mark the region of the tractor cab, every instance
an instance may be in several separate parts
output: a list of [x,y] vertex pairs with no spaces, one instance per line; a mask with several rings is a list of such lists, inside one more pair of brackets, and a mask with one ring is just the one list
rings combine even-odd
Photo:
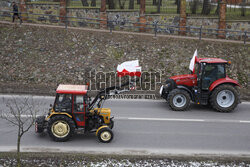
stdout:
[[87,91],[88,86],[86,85],[61,85],[63,84],[59,85],[56,91],[56,96],[55,101],[53,107],[53,111],[55,111],[55,113],[62,113],[71,115],[78,127],[83,127],[85,126],[86,114],[88,104]]
[[228,62],[222,59],[216,58],[198,58],[195,68],[194,74],[196,74],[197,78],[197,86],[203,90],[205,91],[209,89],[212,83],[217,80],[222,78],[226,78],[226,67],[225,67],[228,63]]

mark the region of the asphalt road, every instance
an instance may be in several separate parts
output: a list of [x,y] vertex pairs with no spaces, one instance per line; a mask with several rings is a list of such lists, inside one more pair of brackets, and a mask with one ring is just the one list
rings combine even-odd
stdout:
[[[107,100],[103,107],[108,107],[112,109],[112,114],[115,118],[115,125],[113,130],[114,134],[114,138],[112,142],[107,144],[101,143],[97,140],[96,134],[77,134],[69,141],[61,143],[55,142],[50,139],[47,133],[40,134],[36,134],[33,127],[30,131],[23,136],[22,141],[22,151],[42,151],[65,152],[63,151],[101,153],[99,152],[125,154],[191,154],[219,154],[242,155],[250,155],[250,102],[244,102],[239,105],[234,112],[228,113],[220,113],[208,108],[198,105],[192,104],[189,110],[184,112],[179,112],[171,111],[165,101],[161,100]],[[4,120],[0,120],[0,151],[11,151],[16,149],[16,128]],[[47,113],[49,104],[53,102],[53,97],[34,97],[34,102],[40,111],[38,114]],[[0,101],[0,110],[6,110],[5,103],[12,96],[0,95],[0,99],[5,98],[5,102]],[[20,96],[22,99],[24,96]]]

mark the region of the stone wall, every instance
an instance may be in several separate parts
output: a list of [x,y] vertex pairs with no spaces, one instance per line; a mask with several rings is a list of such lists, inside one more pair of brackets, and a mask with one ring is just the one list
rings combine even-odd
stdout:
[[[67,16],[71,18],[68,19],[69,23],[69,26],[78,27],[99,27],[99,21],[95,20],[99,18],[100,14],[100,9],[98,8],[67,8]],[[92,22],[93,24],[90,24],[86,22]],[[94,24],[95,22],[97,24]],[[81,19],[78,19],[79,18]],[[87,18],[89,19],[86,19]]]
[[[59,22],[59,7],[60,7],[59,3],[47,2],[49,3],[27,3],[27,11],[29,15],[28,22],[36,23],[51,24],[65,24]],[[84,27],[99,28],[99,21],[94,19],[100,19],[100,8],[67,8],[67,15],[72,18],[69,18],[69,26],[80,27]],[[112,27],[117,30],[138,31],[138,28],[129,28],[125,26],[139,26],[141,25],[136,23],[139,22],[139,11],[133,11],[129,10],[125,11],[107,10],[107,16],[109,21],[112,21],[112,23],[107,23],[114,26]],[[159,30],[158,33],[173,34],[178,34],[178,28],[173,27],[169,28],[169,26],[179,26],[179,15],[166,15],[149,14],[145,16],[147,23],[159,22],[157,23],[166,25],[158,26]],[[187,17],[187,26],[194,27],[201,27],[208,29],[218,29],[218,18],[191,17]],[[250,31],[250,21],[227,21],[226,25],[227,24],[226,28],[229,30],[246,31]],[[6,2],[0,2],[0,13],[7,17],[1,17],[1,20],[6,20],[11,21],[12,14],[8,11],[11,11],[10,3]],[[153,29],[147,29],[148,32],[154,32],[154,26],[148,26]],[[78,19],[74,17],[87,18],[91,19]],[[46,14],[46,16],[40,16],[35,14]],[[90,21],[92,23],[86,23]],[[193,35],[192,33],[188,35]]]
[[116,11],[108,10],[107,13],[108,20],[112,22],[108,23],[111,24],[114,29],[120,29],[124,30],[124,29],[132,31],[137,31],[137,29],[130,28],[124,26],[132,26],[130,27],[137,26],[134,23],[138,22],[139,16],[139,11]]
[[[52,24],[58,24],[59,22],[59,17],[57,17],[59,14],[59,7],[60,7],[59,3],[53,3],[44,4],[46,3],[41,4],[35,3],[28,3],[27,6],[27,11],[29,16],[28,21],[28,22],[35,23]],[[46,16],[38,15],[36,14],[42,14]]]

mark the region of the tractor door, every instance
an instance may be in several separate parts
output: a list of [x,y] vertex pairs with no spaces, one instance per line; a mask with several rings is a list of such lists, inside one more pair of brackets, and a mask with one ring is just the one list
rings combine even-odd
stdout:
[[85,125],[85,115],[86,109],[84,99],[84,95],[74,95],[73,98],[73,115],[75,119],[76,123],[78,127],[84,127]]
[[226,74],[225,69],[225,64],[218,64],[212,63],[210,64],[206,64],[203,71],[202,78],[202,82],[201,87],[202,85],[202,90],[209,90],[210,85],[215,81],[221,78],[225,78],[226,77],[225,74]]

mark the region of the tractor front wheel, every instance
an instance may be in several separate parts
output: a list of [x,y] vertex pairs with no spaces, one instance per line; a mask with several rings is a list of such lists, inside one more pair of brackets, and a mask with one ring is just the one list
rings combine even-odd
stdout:
[[220,112],[229,112],[233,110],[237,107],[239,100],[239,96],[237,91],[233,86],[229,85],[222,85],[214,89],[210,97],[210,102],[212,107],[216,110]]
[[50,137],[55,141],[59,142],[63,142],[69,140],[70,138],[74,133],[75,129],[75,125],[72,119],[66,116],[62,115],[58,115],[51,118],[50,119],[48,123],[48,127],[47,130],[49,134]]
[[97,133],[98,140],[103,143],[107,143],[111,142],[113,138],[113,134],[112,130],[108,127],[100,127],[100,128]]
[[188,92],[184,90],[180,89],[173,89],[169,94],[167,100],[168,103],[171,108],[176,111],[182,111],[187,110],[190,105],[190,96]]

